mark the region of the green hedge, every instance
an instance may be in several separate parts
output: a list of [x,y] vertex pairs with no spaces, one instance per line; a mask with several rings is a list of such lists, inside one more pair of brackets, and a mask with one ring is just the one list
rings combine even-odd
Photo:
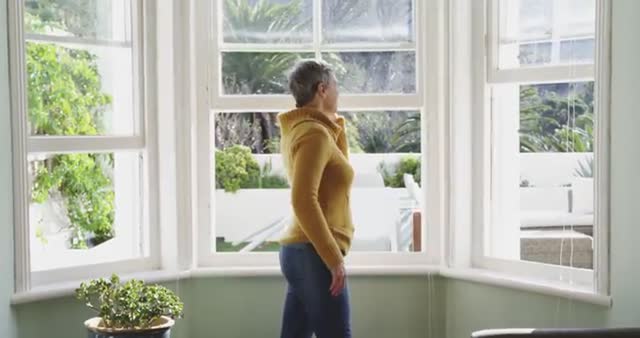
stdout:
[[235,145],[222,150],[216,150],[215,157],[216,163],[215,167],[216,173],[215,175],[216,189],[223,189],[227,192],[235,192],[240,189],[276,189],[289,187],[287,180],[284,177],[270,173],[272,169],[271,163],[267,163],[261,168],[248,147],[239,145]]

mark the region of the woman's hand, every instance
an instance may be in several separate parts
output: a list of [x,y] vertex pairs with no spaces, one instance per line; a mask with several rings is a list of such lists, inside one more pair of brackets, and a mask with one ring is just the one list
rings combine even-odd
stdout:
[[337,297],[342,291],[345,285],[346,271],[343,262],[340,265],[331,270],[332,278],[332,282],[330,287],[330,291],[333,297]]

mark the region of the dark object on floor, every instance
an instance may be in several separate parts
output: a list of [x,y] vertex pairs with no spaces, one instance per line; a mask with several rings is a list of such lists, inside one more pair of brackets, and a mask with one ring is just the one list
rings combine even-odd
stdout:
[[471,337],[475,338],[559,338],[623,338],[640,337],[640,328],[614,328],[610,329],[506,329],[486,330],[474,332]]

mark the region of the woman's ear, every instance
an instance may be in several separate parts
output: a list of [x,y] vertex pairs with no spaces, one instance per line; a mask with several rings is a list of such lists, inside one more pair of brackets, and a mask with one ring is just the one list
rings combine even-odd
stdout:
[[321,97],[324,97],[326,95],[327,89],[328,89],[326,84],[323,82],[321,82],[320,84],[319,82],[317,92]]

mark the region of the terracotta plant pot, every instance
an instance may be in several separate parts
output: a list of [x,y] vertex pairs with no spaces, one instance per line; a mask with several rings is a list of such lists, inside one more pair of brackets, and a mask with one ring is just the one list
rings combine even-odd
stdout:
[[134,329],[112,328],[105,328],[101,317],[95,317],[85,321],[84,325],[89,330],[88,338],[169,338],[171,329],[175,323],[174,320],[168,317],[162,317],[151,327],[147,329]]

